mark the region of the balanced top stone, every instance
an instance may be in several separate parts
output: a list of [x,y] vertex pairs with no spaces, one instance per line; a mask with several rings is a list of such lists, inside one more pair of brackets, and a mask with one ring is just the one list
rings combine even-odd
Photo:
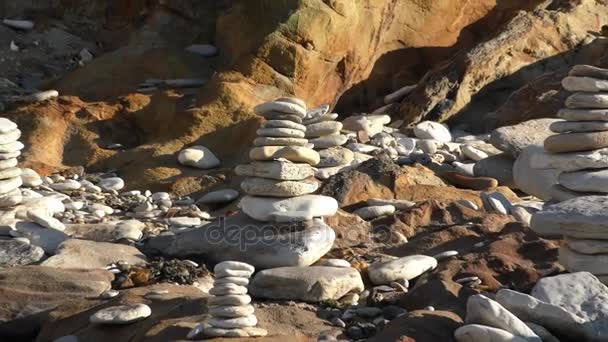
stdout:
[[306,115],[306,111],[305,107],[301,106],[300,104],[296,104],[291,102],[287,102],[277,100],[268,102],[258,105],[253,109],[256,114],[262,115],[266,114],[270,112],[287,114],[299,116],[300,118],[304,118]]
[[10,120],[6,118],[0,118],[0,134],[8,133],[9,132],[17,129],[17,125],[13,122]]
[[569,75],[571,76],[575,76],[592,77],[602,79],[608,79],[608,69],[599,68],[594,66],[588,65],[576,65],[570,70]]

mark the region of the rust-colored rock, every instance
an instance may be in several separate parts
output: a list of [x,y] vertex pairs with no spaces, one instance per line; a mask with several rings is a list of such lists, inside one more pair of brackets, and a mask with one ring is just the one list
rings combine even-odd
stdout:
[[478,190],[485,190],[497,187],[499,182],[496,179],[488,177],[472,177],[460,174],[456,172],[443,172],[439,174],[442,178],[453,185],[463,188],[467,189]]

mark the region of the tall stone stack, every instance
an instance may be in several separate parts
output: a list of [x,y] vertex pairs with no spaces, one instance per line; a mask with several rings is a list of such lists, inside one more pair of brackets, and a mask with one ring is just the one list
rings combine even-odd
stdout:
[[267,119],[257,132],[258,137],[254,141],[254,145],[249,154],[252,163],[245,165],[238,165],[235,171],[238,175],[247,176],[240,185],[247,195],[241,200],[240,205],[244,213],[255,220],[269,222],[294,222],[309,221],[316,217],[332,216],[337,210],[337,201],[333,198],[312,194],[318,189],[319,183],[314,178],[314,166],[319,164],[321,158],[318,152],[310,148],[306,135],[306,127],[302,123],[307,114],[305,102],[296,98],[281,98],[256,106],[255,113]]
[[544,141],[545,154],[541,154],[532,160],[532,166],[539,169],[554,170],[559,173],[555,187],[567,200],[547,207],[533,215],[530,226],[539,234],[550,237],[563,236],[564,240],[559,251],[559,261],[569,272],[587,271],[596,275],[604,282],[608,282],[608,213],[608,135],[608,70],[586,65],[578,65],[573,67],[568,76],[562,80],[562,87],[573,93],[566,99],[565,108],[558,111],[558,117],[565,120],[552,123],[550,127],[551,131],[558,134],[550,136]]
[[22,199],[20,188],[22,184],[21,173],[21,169],[17,167],[18,161],[17,159],[25,145],[18,141],[21,135],[21,132],[15,123],[5,118],[0,118],[0,209],[10,207],[21,203]]
[[557,181],[556,190],[568,195],[561,198],[569,198],[589,195],[593,193],[608,193],[608,158],[602,157],[608,154],[608,69],[602,69],[586,65],[578,65],[573,67],[568,76],[562,80],[562,86],[567,90],[573,93],[566,99],[565,107],[558,112],[558,117],[565,120],[555,122],[550,125],[550,130],[556,134],[548,137],[544,142],[544,148],[547,153],[545,157],[534,161],[534,167],[541,169],[556,169],[560,171]]
[[339,116],[334,113],[328,113],[329,105],[324,105],[308,110],[303,124],[306,126],[306,136],[313,148],[319,152],[320,160],[316,167],[321,169],[332,168],[339,168],[348,165],[352,162],[354,155],[351,150],[341,147],[347,142],[348,137],[341,132],[343,124],[334,120]]
[[208,302],[210,318],[207,322],[209,326],[203,329],[203,334],[209,337],[253,337],[264,336],[268,333],[265,329],[257,328],[257,319],[254,313],[254,308],[251,304],[251,298],[248,294],[247,286],[249,283],[249,279],[255,270],[254,267],[246,263],[233,261],[226,261],[217,264],[214,269],[215,279],[213,286],[209,292],[211,296]]

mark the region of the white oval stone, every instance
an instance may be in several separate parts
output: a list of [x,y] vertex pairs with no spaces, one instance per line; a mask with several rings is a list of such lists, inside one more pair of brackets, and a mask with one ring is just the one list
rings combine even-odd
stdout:
[[249,315],[236,318],[220,318],[212,317],[208,320],[208,324],[214,327],[223,328],[235,328],[254,327],[257,323],[257,319],[255,315]]
[[214,154],[207,148],[203,146],[197,145],[185,149],[180,152],[178,156],[178,160],[182,165],[205,169],[213,168],[219,166],[220,162]]
[[0,170],[0,180],[8,179],[18,177],[20,177],[22,173],[21,169],[17,168],[10,168],[6,169]]
[[209,308],[209,314],[215,317],[225,317],[230,318],[241,317],[254,314],[254,307],[251,305],[245,305],[243,306],[221,306],[213,307]]
[[393,281],[404,279],[411,280],[417,277],[426,271],[434,269],[437,265],[437,260],[432,257],[421,255],[413,255],[392,260],[385,262],[371,264],[368,268],[368,274],[372,283],[379,285],[380,284],[388,284]]
[[0,118],[0,134],[2,134],[10,132],[15,130],[19,127],[14,122],[6,118]]
[[53,183],[48,186],[54,190],[61,191],[71,191],[79,189],[83,185],[79,182],[75,180],[69,179],[59,183]]
[[4,144],[0,144],[0,153],[8,153],[20,151],[25,147],[24,144],[19,141],[15,141],[10,143]]
[[0,144],[7,144],[15,142],[21,137],[21,132],[19,129],[15,129],[4,133],[0,133]]
[[124,188],[125,184],[124,180],[118,177],[109,177],[111,178],[106,178],[101,180],[97,185],[101,188],[106,191],[114,190],[118,191]]
[[217,306],[242,306],[251,303],[251,297],[248,295],[227,295],[223,296],[214,296],[209,298],[208,303],[210,307]]
[[237,285],[228,283],[224,284],[220,284],[215,286],[209,290],[209,294],[218,296],[225,295],[236,295],[247,294],[247,287]]
[[213,284],[214,286],[216,285],[227,284],[229,283],[241,286],[247,286],[249,283],[249,277],[223,277],[221,278],[216,278]]
[[414,126],[414,133],[417,138],[424,139],[432,139],[444,142],[448,142],[452,141],[452,136],[448,128],[444,125],[436,122],[430,121],[424,121]]
[[22,185],[22,182],[21,177],[18,176],[16,177],[0,180],[0,194],[5,194],[10,192],[18,188]]
[[300,212],[308,219],[315,217],[319,217],[332,216],[337,212],[338,204],[334,198],[320,195],[306,195],[289,199],[246,196],[240,201],[240,206],[247,215],[259,221],[272,221],[275,214],[294,212]]
[[251,273],[255,272],[255,267],[249,264],[243,262],[233,261],[224,261],[215,265],[214,270],[215,274],[216,273],[228,270],[232,270],[247,271]]
[[146,318],[150,316],[152,312],[150,307],[145,304],[126,304],[128,305],[114,306],[105,308],[98,311],[89,318],[91,323],[106,324],[129,324]]

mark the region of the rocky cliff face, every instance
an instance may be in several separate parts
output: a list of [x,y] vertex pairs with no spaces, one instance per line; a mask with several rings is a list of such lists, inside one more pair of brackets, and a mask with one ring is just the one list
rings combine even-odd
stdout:
[[[478,130],[552,112],[522,112],[517,106],[525,97],[527,109],[550,100],[557,78],[545,75],[565,68],[574,62],[597,62],[602,43],[587,44],[608,18],[608,7],[596,1],[551,2],[543,1],[436,1],[431,4],[415,1],[369,0],[347,1],[223,1],[212,4],[157,0],[112,4],[100,1],[77,5],[57,0],[54,6],[2,4],[0,15],[40,18],[33,33],[1,32],[8,45],[11,39],[32,48],[11,58],[16,66],[31,53],[42,61],[52,47],[39,52],[33,43],[34,39],[50,40],[54,28],[81,38],[83,47],[87,42],[95,58],[79,67],[69,63],[81,48],[70,44],[65,51],[53,51],[65,61],[43,71],[38,87],[52,87],[67,96],[47,103],[14,106],[5,114],[28,128],[25,139],[31,148],[25,155],[27,163],[41,171],[76,166],[76,159],[93,169],[119,168],[133,186],[170,185],[178,175],[191,175],[178,165],[173,155],[187,144],[200,143],[210,147],[228,168],[244,159],[244,151],[258,124],[252,113],[253,105],[283,94],[295,94],[311,106],[329,102],[344,114],[369,111],[383,104],[383,96],[408,84],[417,84],[415,90],[386,110],[406,125],[425,119],[452,120]],[[163,88],[149,95],[135,91],[146,79],[177,79],[196,78],[205,85],[185,91]],[[218,47],[219,55],[207,59],[183,50],[191,43],[210,43]],[[9,68],[16,80],[27,79],[29,68]],[[125,148],[122,152],[105,148],[117,142]],[[542,93],[534,84],[542,84]]]

